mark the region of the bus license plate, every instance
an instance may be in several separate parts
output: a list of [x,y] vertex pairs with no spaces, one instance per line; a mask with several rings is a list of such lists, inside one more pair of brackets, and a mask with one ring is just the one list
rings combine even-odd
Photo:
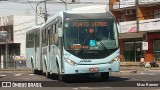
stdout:
[[93,68],[89,68],[89,71],[93,72],[98,71],[99,71],[99,68],[97,67]]

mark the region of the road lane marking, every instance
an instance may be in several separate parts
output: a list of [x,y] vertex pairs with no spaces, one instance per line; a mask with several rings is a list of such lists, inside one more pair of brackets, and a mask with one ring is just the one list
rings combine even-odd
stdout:
[[8,75],[0,75],[0,77],[4,77]]
[[155,75],[157,74],[151,73],[138,73],[141,75]]
[[20,74],[16,74],[13,76],[21,76],[23,74],[21,73]]
[[92,90],[94,88],[86,87],[78,87],[81,89],[91,89]]
[[74,90],[78,90],[78,88],[71,88]]
[[148,74],[146,73],[138,73],[141,75]]
[[157,74],[149,73],[151,74],[147,74],[150,75],[155,75]]
[[36,74],[29,74],[31,76]]

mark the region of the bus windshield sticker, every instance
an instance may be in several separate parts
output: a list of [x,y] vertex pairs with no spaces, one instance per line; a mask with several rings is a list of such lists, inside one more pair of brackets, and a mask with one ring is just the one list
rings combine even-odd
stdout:
[[82,46],[78,44],[73,44],[71,47],[71,49],[76,49],[74,50],[79,49],[86,49],[90,47],[86,46]]
[[89,29],[89,31],[91,34],[94,33],[94,29]]
[[90,42],[90,47],[95,47],[96,45],[96,40],[90,40],[89,44]]

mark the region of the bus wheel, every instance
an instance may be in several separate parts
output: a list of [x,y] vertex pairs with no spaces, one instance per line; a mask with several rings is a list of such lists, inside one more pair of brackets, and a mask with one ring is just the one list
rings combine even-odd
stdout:
[[66,75],[59,74],[59,80],[63,82],[67,82],[68,81],[66,77]]
[[65,82],[66,80],[66,79],[65,75],[64,75],[60,73],[60,69],[58,69],[58,77],[59,81]]
[[101,74],[101,78],[103,81],[107,81],[109,78],[109,72],[104,72],[102,73]]

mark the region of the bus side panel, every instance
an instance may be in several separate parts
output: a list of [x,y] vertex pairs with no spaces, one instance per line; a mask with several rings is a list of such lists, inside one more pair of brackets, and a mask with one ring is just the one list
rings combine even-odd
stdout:
[[50,54],[50,72],[53,73],[57,73],[57,69],[56,60],[56,56],[57,52],[56,54],[57,48],[57,46],[55,45],[51,45],[50,48],[51,49]]
[[26,63],[28,68],[31,69],[32,69],[32,63],[31,58],[33,61],[33,65],[35,65],[34,54],[34,49],[32,48],[28,48],[26,49],[27,53],[27,62]]
[[111,65],[111,68],[112,72],[119,72],[120,70],[120,60],[116,61]]
[[37,70],[41,70],[40,65],[40,48],[37,48],[36,57],[36,68]]
[[[66,63],[65,64],[65,74],[83,74],[88,73],[86,74],[90,73],[94,73],[105,72],[110,72],[109,68],[111,68],[111,65],[110,64],[106,64],[92,65],[82,65],[72,66]],[[97,71],[92,71],[88,70],[91,68],[96,68],[100,69]]]
[[120,54],[120,49],[118,49],[114,54],[118,55],[119,56],[118,60],[113,62],[111,65],[111,68],[112,72],[119,72],[120,70],[120,55],[119,57]]
[[43,68],[43,72],[46,72],[46,69],[47,65],[46,67],[47,63],[47,47],[42,47],[42,58]]

